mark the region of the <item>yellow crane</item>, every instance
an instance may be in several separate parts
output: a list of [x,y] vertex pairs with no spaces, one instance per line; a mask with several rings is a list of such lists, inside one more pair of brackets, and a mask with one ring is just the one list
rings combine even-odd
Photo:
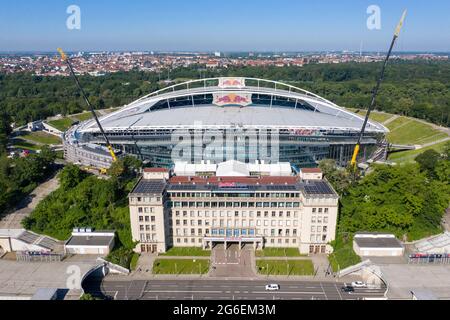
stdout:
[[399,23],[396,28],[391,44],[386,57],[383,64],[377,83],[372,93],[371,103],[367,111],[363,124],[362,128],[358,137],[357,143],[355,146],[353,154],[351,161],[351,166],[355,169],[357,156],[359,152],[361,140],[362,140],[365,130],[371,111],[375,104],[376,97],[378,93],[381,83],[384,78],[385,69],[393,48],[396,41],[399,36],[402,27],[406,16],[407,11],[406,9],[403,13]]
[[[80,84],[78,79],[67,56],[61,48],[57,48],[58,51],[61,56],[62,59],[68,66],[70,73],[74,79],[76,83],[78,88],[82,94],[82,95],[92,114],[101,132],[106,143],[107,148],[109,151],[112,158],[113,162],[117,161],[117,157],[104,131],[103,127],[102,127],[93,107],[90,102],[81,85]],[[101,173],[106,173],[106,169],[101,169]]]

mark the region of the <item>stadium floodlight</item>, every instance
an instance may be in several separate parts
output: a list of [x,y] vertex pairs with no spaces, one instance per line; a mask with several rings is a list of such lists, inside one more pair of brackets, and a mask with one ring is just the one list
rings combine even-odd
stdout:
[[372,93],[372,97],[370,105],[368,109],[356,144],[354,150],[353,155],[351,161],[351,167],[355,167],[356,163],[356,159],[359,152],[360,146],[361,141],[364,134],[365,130],[371,111],[374,107],[376,98],[382,81],[384,80],[385,69],[395,43],[398,38],[406,16],[407,11],[406,9],[403,13],[399,23],[396,28],[394,34],[391,44],[381,70],[380,75],[378,79],[375,87]]

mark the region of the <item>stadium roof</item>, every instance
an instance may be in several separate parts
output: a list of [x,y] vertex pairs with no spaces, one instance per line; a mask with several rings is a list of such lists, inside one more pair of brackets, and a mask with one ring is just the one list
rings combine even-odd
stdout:
[[[138,130],[144,129],[189,128],[197,126],[205,128],[215,128],[219,129],[233,127],[253,128],[306,129],[340,130],[347,131],[359,131],[363,123],[363,118],[338,106],[327,100],[302,89],[278,82],[260,79],[244,78],[215,78],[190,81],[163,89],[150,94],[135,101],[117,111],[100,118],[102,125],[106,131]],[[78,130],[82,132],[95,132],[99,130],[95,121],[91,120],[81,124]],[[376,132],[385,133],[389,130],[377,122],[369,121],[366,130],[368,132]]]

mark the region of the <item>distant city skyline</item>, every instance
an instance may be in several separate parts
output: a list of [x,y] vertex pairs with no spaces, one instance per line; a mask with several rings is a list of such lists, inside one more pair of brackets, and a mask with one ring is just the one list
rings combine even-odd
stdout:
[[[107,1],[67,0],[55,2],[47,0],[31,3],[22,3],[0,0],[0,52],[27,51],[53,52],[58,47],[63,47],[67,51],[130,51],[211,52],[215,51],[230,52],[276,52],[347,51],[385,52],[395,27],[404,9],[409,9],[406,22],[395,51],[400,52],[450,52],[450,22],[447,16],[450,11],[450,1],[436,0],[431,3],[423,0],[411,1],[404,0],[394,1],[383,0],[373,1],[336,1],[326,0],[318,2],[289,0],[248,2],[234,0],[215,2],[202,0],[190,2],[178,0],[162,2],[136,0],[132,2],[118,1],[112,3]],[[381,30],[371,30],[367,29],[367,8],[372,5],[380,7]],[[81,11],[81,29],[69,30],[66,23],[70,15],[66,10],[71,5],[77,5]]]

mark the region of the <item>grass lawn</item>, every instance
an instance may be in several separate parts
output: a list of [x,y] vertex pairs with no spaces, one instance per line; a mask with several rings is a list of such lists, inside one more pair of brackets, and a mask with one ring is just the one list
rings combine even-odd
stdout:
[[211,252],[210,250],[204,250],[200,248],[194,247],[172,247],[165,253],[164,253],[160,255],[169,256],[210,256]]
[[259,257],[294,257],[305,256],[301,254],[300,255],[298,248],[264,248],[264,249],[256,251],[256,256]]
[[[393,114],[377,112],[376,111],[372,111],[369,118],[370,119],[380,123],[382,123],[387,120],[394,116]],[[366,113],[366,110],[364,109],[359,109],[359,111],[360,112],[356,112],[358,109],[351,108],[347,108],[348,110],[357,114],[360,116],[361,116],[365,117]]]
[[40,146],[27,142],[23,140],[17,139],[16,138],[14,144],[13,142],[13,147],[16,148],[36,151],[41,149]]
[[68,118],[63,118],[61,119],[49,121],[47,122],[52,126],[61,131],[65,131],[66,130],[71,126],[74,121],[72,119]]
[[427,150],[433,149],[437,151],[438,152],[443,152],[444,148],[446,144],[450,143],[450,141],[446,141],[428,147],[416,150],[403,151],[399,152],[391,153],[389,156],[388,160],[399,163],[412,162],[414,162],[415,157],[420,154],[426,151]]
[[410,119],[404,117],[400,117],[386,125],[392,131],[387,135],[389,142],[393,143],[402,144],[424,144],[428,142],[433,142],[445,138],[447,135],[433,128],[429,125]]
[[61,144],[62,142],[60,138],[51,134],[45,132],[39,131],[35,132],[32,132],[28,134],[21,136],[22,138],[36,142],[44,144]]
[[314,275],[314,268],[313,264],[311,260],[292,260],[288,261],[284,260],[257,260],[256,263],[259,274],[280,275]]
[[93,117],[91,112],[86,112],[72,116],[70,117],[75,120],[75,119],[81,121],[83,121],[91,119]]
[[209,269],[210,261],[206,259],[155,259],[153,266],[153,274],[203,274],[207,273]]
[[356,264],[361,262],[361,258],[354,252],[353,248],[353,244],[350,239],[346,244],[342,244],[337,248],[335,248],[334,253],[330,254],[328,258],[334,272],[336,272],[345,268]]
[[133,253],[133,255],[130,262],[130,268],[131,270],[135,270],[137,266],[137,263],[139,258],[139,254],[137,253]]
[[388,114],[376,112],[371,112],[370,119],[380,123],[382,123],[393,117],[393,115],[392,114]]

